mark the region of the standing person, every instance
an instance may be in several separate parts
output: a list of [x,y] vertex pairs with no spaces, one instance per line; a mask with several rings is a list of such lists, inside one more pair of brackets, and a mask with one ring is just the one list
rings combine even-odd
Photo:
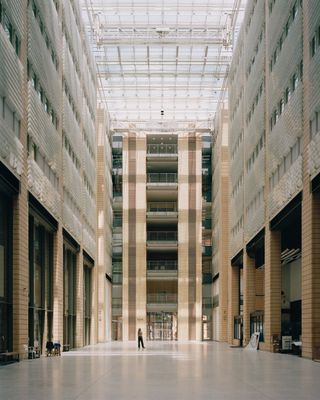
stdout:
[[138,349],[140,349],[140,342],[141,344],[143,349],[145,348],[144,345],[143,338],[143,334],[141,328],[139,328],[138,331]]

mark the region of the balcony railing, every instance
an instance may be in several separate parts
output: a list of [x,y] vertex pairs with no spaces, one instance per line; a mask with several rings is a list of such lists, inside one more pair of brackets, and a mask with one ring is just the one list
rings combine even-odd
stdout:
[[150,183],[177,183],[177,173],[148,173],[147,178],[147,182]]
[[169,271],[177,270],[177,265],[178,265],[176,260],[149,260],[147,263],[147,267],[149,271],[155,271],[162,270],[166,271],[171,270]]
[[177,232],[175,231],[150,231],[148,232],[147,233],[147,240],[150,241],[162,241],[166,242],[177,241]]
[[168,154],[177,154],[177,145],[175,144],[149,144],[147,147],[147,154],[157,155]]
[[177,303],[177,294],[175,293],[150,293],[152,294],[147,294],[147,301],[149,304],[152,303],[163,303],[170,304]]
[[175,202],[149,202],[147,206],[147,212],[157,212],[162,213],[177,212],[177,203]]

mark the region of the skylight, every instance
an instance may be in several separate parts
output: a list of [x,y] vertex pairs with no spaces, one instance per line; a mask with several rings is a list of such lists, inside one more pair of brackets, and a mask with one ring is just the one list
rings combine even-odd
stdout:
[[100,102],[106,103],[114,129],[127,129],[130,125],[142,129],[155,129],[167,126],[171,129],[186,129],[191,126],[200,129],[210,130],[220,101],[232,55],[235,36],[242,18],[244,1],[235,0],[82,0],[83,15],[96,59],[98,73],[99,91],[98,98]]

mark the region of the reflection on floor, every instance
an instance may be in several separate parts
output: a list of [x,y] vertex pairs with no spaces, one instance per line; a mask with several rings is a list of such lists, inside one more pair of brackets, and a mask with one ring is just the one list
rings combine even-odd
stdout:
[[0,367],[0,399],[20,400],[25,399],[89,400],[112,399],[166,400],[175,399],[253,400],[260,399],[287,400],[318,400],[320,391],[320,364],[304,359],[287,355],[275,354],[259,351],[245,351],[241,349],[231,348],[224,344],[203,342],[199,343],[155,342],[146,342],[146,350],[138,350],[135,343],[112,342],[65,353],[58,357],[35,359]]

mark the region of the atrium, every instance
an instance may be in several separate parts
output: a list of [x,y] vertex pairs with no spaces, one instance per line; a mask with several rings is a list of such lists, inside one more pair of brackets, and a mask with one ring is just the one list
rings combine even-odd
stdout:
[[[215,395],[219,398],[316,399],[320,388],[314,377],[319,374],[320,346],[320,63],[320,2],[314,0],[0,0],[0,382],[8,398],[40,398],[30,374],[39,376],[38,384],[51,387],[47,377],[58,375],[58,386],[40,394],[49,398],[101,398],[107,393],[101,385],[93,386],[99,367],[113,397],[117,396],[111,382],[126,385],[128,369],[134,370],[133,397],[157,398],[161,378],[169,383],[162,395],[172,398]],[[80,376],[90,377],[79,392],[76,386],[62,392],[67,380],[76,383]],[[137,348],[138,330],[142,330],[145,352]],[[183,386],[194,362],[200,370]],[[12,389],[10,371],[18,376],[21,385]],[[89,360],[92,370],[77,366],[78,360]],[[281,364],[283,385],[272,369]],[[152,374],[157,364],[163,375],[157,382]],[[210,381],[209,370],[216,370],[216,386]],[[131,398],[124,386],[118,398]],[[118,380],[108,369],[119,368]],[[224,375],[230,373],[231,384],[225,382]],[[261,369],[263,377],[255,375],[255,368]],[[247,371],[239,377],[242,364]]]

